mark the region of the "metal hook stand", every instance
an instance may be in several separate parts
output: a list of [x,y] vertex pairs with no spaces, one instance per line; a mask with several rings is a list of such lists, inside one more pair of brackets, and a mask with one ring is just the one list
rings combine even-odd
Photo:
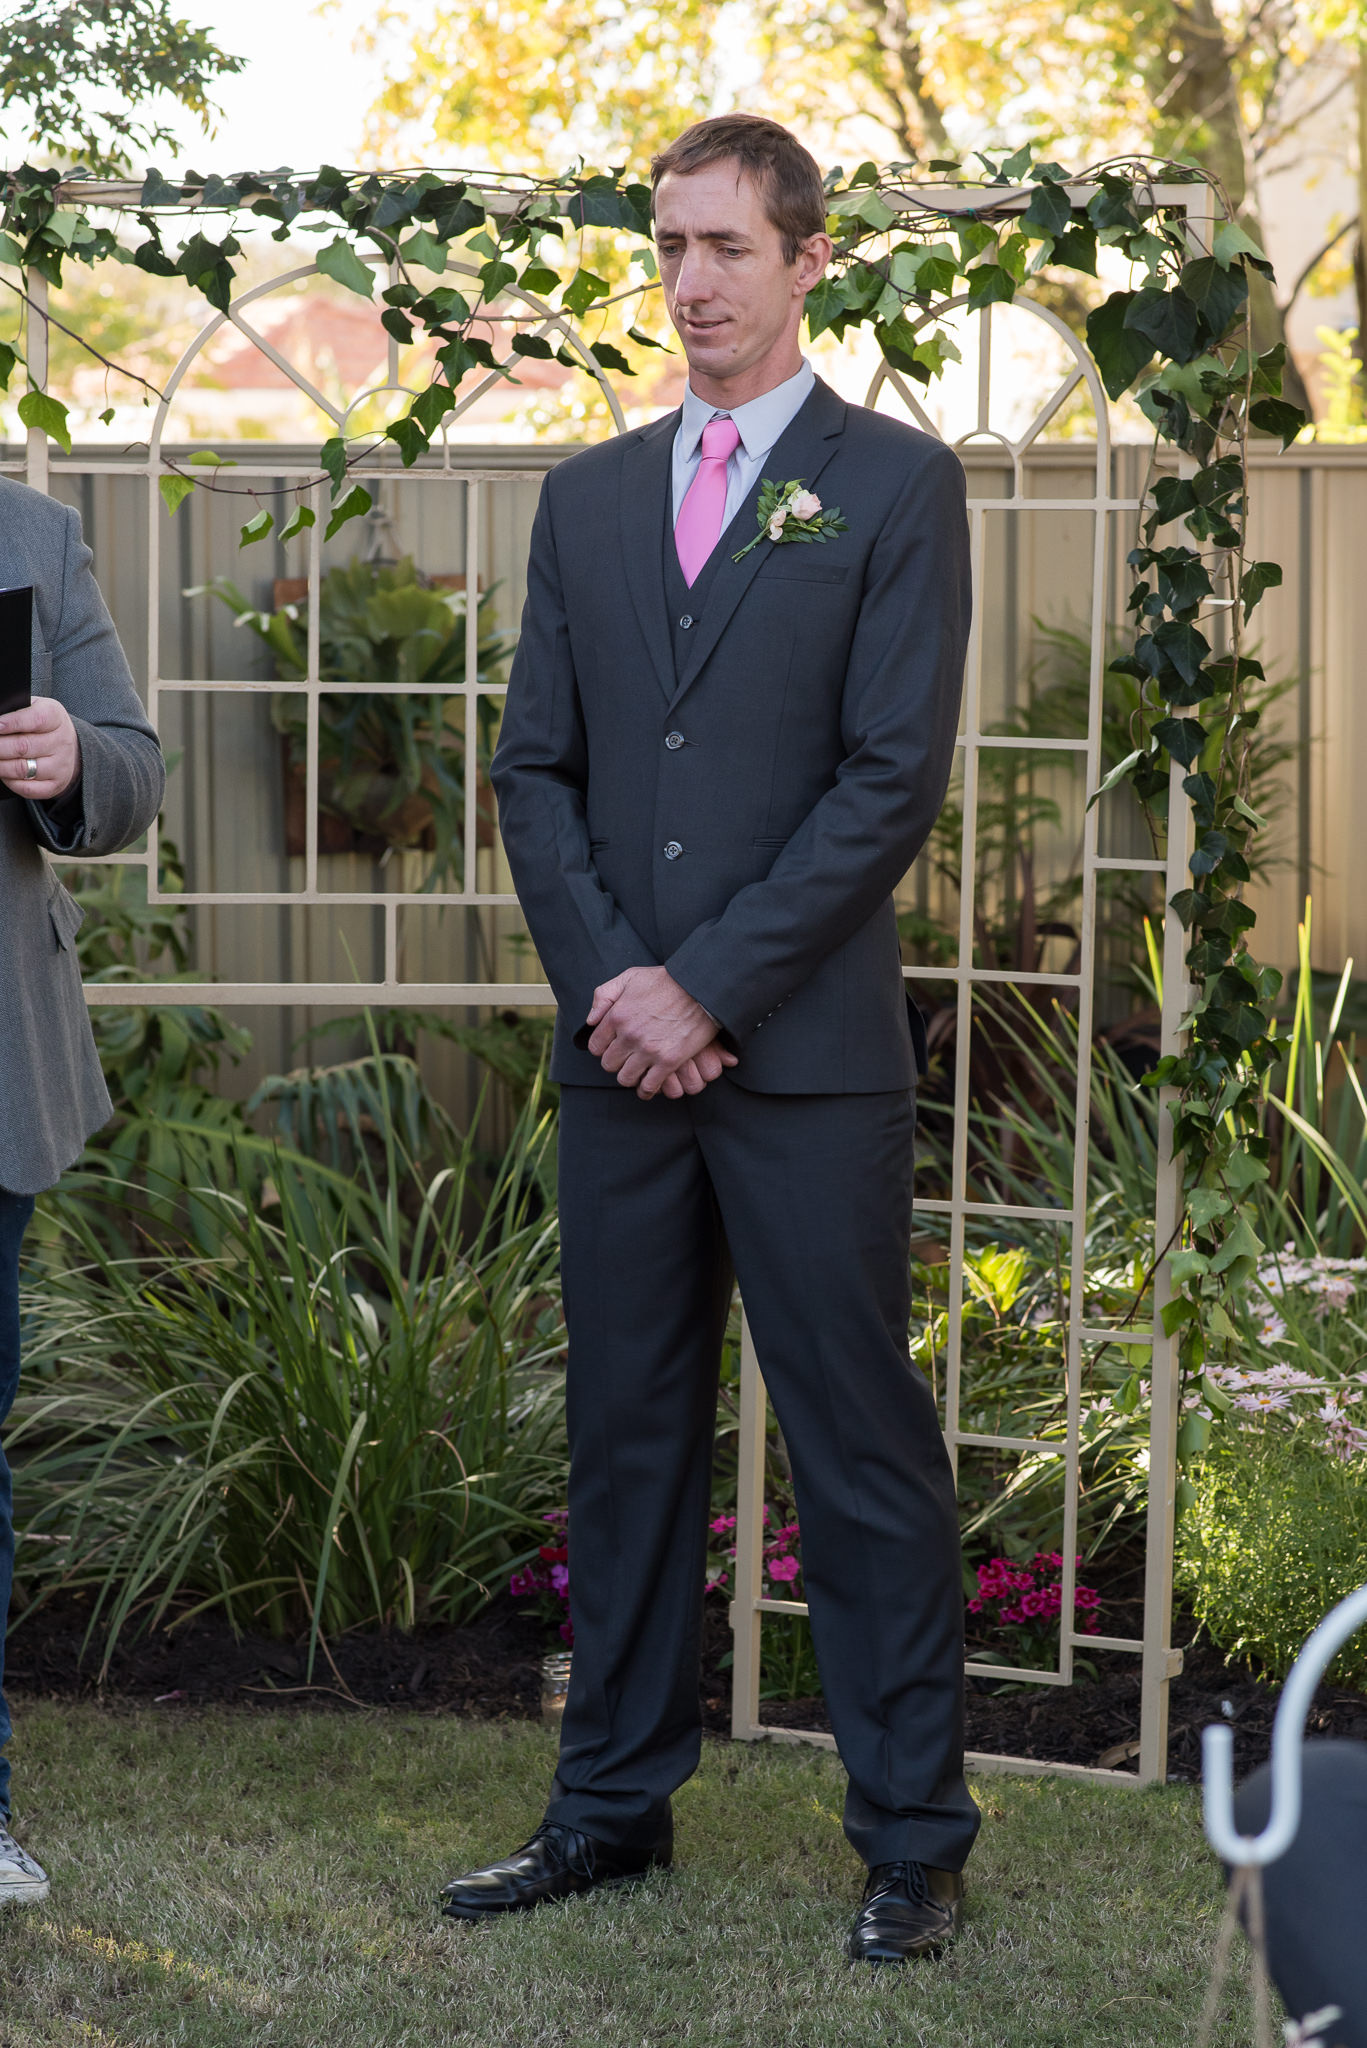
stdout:
[[1207,1839],[1218,1858],[1236,1870],[1253,1865],[1264,1867],[1282,1857],[1294,1839],[1300,1823],[1302,1803],[1302,1746],[1306,1716],[1318,1681],[1338,1650],[1367,1620],[1367,1588],[1366,1584],[1335,1606],[1310,1635],[1286,1682],[1276,1711],[1271,1748],[1271,1801],[1268,1823],[1257,1836],[1239,1835],[1233,1819],[1233,1732],[1219,1723],[1205,1728],[1202,1739],[1204,1822]]

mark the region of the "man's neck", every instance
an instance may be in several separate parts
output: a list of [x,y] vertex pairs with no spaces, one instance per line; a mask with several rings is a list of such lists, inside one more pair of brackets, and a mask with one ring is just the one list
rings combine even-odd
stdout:
[[778,361],[768,359],[732,377],[715,377],[690,368],[689,385],[695,396],[720,411],[731,411],[760,397],[788,382],[802,370],[804,360],[795,342],[791,354],[786,354]]

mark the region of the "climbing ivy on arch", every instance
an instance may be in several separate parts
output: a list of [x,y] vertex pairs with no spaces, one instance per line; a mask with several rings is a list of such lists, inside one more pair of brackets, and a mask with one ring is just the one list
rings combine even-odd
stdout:
[[[1163,1247],[1177,1293],[1164,1312],[1187,1373],[1218,1412],[1227,1402],[1203,1373],[1209,1351],[1235,1338],[1230,1308],[1262,1251],[1250,1192],[1268,1172],[1257,1112],[1280,1048],[1271,1013],[1281,978],[1251,950],[1255,915],[1243,898],[1250,843],[1262,823],[1248,801],[1249,752],[1258,718],[1244,691],[1263,671],[1241,648],[1249,617],[1282,568],[1246,555],[1249,437],[1263,433],[1289,446],[1306,421],[1281,395],[1284,348],[1254,353],[1249,315],[1249,276],[1272,268],[1215,192],[1210,247],[1195,246],[1181,209],[1159,203],[1158,188],[1212,181],[1192,166],[1128,157],[1072,173],[1023,149],[968,174],[960,163],[864,165],[826,179],[834,261],[807,303],[811,335],[870,329],[891,368],[927,387],[956,356],[949,309],[1007,305],[1045,268],[1096,278],[1099,249],[1117,249],[1131,275],[1087,316],[1087,342],[1110,399],[1132,392],[1154,428],[1154,448],[1180,456],[1178,475],[1152,470],[1129,562],[1132,644],[1115,665],[1139,685],[1131,751],[1102,787],[1128,781],[1158,831],[1164,825],[1174,762],[1194,820],[1189,882],[1168,905],[1187,935],[1186,963],[1195,989],[1186,1051],[1160,1061],[1146,1080],[1169,1091],[1186,1198],[1182,1243]],[[622,170],[545,179],[484,173],[211,175],[172,183],[153,170],[127,193],[115,226],[94,222],[75,182],[28,166],[1,179],[0,261],[60,286],[66,264],[114,261],[185,281],[221,312],[228,309],[244,249],[236,228],[266,222],[277,240],[313,233],[316,267],[348,290],[379,303],[384,330],[402,344],[430,343],[428,381],[382,432],[410,467],[432,445],[471,374],[515,379],[518,360],[554,357],[579,370],[583,358],[542,330],[553,313],[582,328],[619,299],[654,291],[649,189]],[[329,536],[372,502],[355,469],[377,437],[323,442],[317,480],[330,490]],[[623,295],[588,265],[589,231],[609,230],[637,252],[642,281]],[[18,403],[22,422],[70,447],[66,410],[51,394],[29,388]],[[209,455],[162,480],[171,511],[194,488],[225,488]],[[633,375],[633,357],[599,338],[593,352],[601,369]],[[264,505],[242,526],[244,544],[272,532],[276,513]],[[313,524],[307,480],[282,533]],[[18,343],[0,345],[0,386],[21,363]],[[658,345],[635,324],[626,332],[633,351]]]

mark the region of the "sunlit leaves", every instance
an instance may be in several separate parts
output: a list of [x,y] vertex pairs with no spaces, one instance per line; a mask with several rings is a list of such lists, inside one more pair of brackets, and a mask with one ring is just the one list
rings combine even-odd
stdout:
[[54,396],[40,390],[30,390],[21,397],[18,404],[18,416],[23,426],[42,433],[59,444],[69,454],[72,445],[67,406]]

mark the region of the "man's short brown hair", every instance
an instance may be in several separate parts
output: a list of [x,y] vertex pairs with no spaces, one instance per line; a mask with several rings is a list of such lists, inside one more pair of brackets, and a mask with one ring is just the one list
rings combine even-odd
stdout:
[[767,217],[781,235],[785,264],[795,264],[804,240],[824,231],[826,210],[821,175],[815,160],[784,126],[766,117],[737,113],[698,121],[652,158],[652,194],[665,174],[687,175],[717,162],[732,161],[751,178],[762,199]]

